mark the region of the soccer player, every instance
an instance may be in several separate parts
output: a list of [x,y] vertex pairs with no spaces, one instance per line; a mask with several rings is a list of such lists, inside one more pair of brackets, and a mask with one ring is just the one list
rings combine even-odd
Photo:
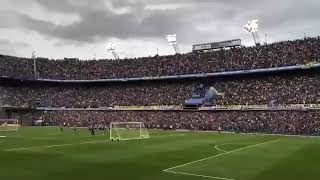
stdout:
[[60,131],[63,132],[63,124],[61,122],[60,127]]
[[92,136],[96,135],[95,134],[95,128],[93,124],[89,129],[91,133]]
[[73,127],[74,133],[78,132],[77,131],[77,126],[75,124]]

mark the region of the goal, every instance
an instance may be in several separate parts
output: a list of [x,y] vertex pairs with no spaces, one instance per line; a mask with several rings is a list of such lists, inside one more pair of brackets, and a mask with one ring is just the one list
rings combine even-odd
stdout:
[[0,132],[7,131],[17,131],[20,126],[19,121],[18,119],[0,119]]
[[122,140],[141,139],[148,138],[150,137],[148,132],[143,123],[141,122],[111,122],[110,125],[110,140]]

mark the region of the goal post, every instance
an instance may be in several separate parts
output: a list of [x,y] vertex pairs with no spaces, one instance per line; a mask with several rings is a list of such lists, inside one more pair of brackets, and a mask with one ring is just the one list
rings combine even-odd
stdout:
[[111,122],[110,125],[110,140],[122,140],[141,139],[148,138],[150,137],[148,132],[143,122]]
[[19,121],[18,119],[0,119],[0,132],[16,131],[18,130],[20,126]]

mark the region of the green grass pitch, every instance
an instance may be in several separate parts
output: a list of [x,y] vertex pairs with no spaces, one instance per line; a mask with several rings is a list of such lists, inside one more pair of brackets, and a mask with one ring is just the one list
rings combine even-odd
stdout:
[[88,129],[82,129],[76,133],[70,128],[61,133],[59,128],[48,127],[40,128],[20,128],[18,132],[0,132],[0,136],[8,136],[0,138],[0,180],[86,180],[90,179],[101,180],[193,180],[201,179],[242,180],[315,180],[320,178],[320,137],[291,137],[266,135],[222,134],[207,132],[149,131],[151,138],[141,140],[119,141],[109,141],[109,136],[98,133],[95,137],[90,136]]

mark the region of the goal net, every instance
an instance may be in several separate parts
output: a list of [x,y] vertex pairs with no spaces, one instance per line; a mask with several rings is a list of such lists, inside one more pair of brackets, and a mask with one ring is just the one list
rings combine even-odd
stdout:
[[20,126],[18,119],[0,119],[0,132],[5,131],[17,131]]
[[110,140],[124,140],[139,139],[148,138],[150,137],[148,132],[143,123],[141,122],[111,122],[110,125]]

